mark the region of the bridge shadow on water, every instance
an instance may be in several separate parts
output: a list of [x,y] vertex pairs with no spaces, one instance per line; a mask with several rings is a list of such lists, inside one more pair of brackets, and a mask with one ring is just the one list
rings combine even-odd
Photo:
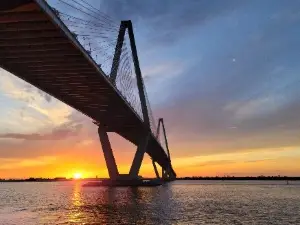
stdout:
[[82,187],[80,183],[79,183],[74,186],[72,201],[72,204],[68,211],[68,223],[99,224],[171,224],[170,218],[176,218],[173,211],[175,204],[173,197],[171,185],[167,185],[159,187],[102,187],[90,188]]

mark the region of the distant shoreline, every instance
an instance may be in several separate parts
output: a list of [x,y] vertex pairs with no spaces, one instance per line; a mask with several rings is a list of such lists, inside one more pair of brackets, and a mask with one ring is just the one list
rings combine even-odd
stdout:
[[288,181],[286,180],[292,181],[292,180],[296,181],[299,180],[300,182],[300,177],[296,177],[278,176],[265,176],[249,177],[251,176],[243,177],[231,177],[227,176],[225,177],[185,177],[177,178],[177,180],[261,180],[281,180]]
[[[257,180],[261,181],[265,180],[272,181],[300,181],[300,177],[296,177],[278,176],[271,176],[245,177],[231,177],[228,176],[224,177],[182,177],[175,179],[178,180],[240,180],[238,181],[245,180],[251,180],[249,181]],[[85,178],[81,179],[65,178],[29,178],[27,179],[0,179],[0,183],[3,182],[52,182],[73,181],[99,181],[104,180],[109,178]]]

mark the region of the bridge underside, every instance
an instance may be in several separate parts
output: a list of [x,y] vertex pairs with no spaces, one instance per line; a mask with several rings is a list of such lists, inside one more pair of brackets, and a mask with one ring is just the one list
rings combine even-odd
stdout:
[[[148,129],[140,118],[123,98],[120,93],[110,82],[108,78],[100,68],[93,60],[76,39],[76,38],[66,27],[44,1],[36,0],[9,0],[11,1],[0,1],[0,66],[6,70],[40,89],[86,115],[105,128],[106,132],[114,132],[120,135],[127,140],[138,146]],[[168,157],[161,146],[151,132],[146,151],[154,161],[156,161],[163,169],[172,168],[170,162]]]

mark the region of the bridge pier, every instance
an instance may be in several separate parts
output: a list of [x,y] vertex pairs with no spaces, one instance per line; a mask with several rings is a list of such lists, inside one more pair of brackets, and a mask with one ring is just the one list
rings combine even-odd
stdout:
[[118,170],[117,164],[115,160],[113,152],[106,129],[103,125],[99,124],[98,131],[99,137],[101,144],[109,176],[110,180],[113,181],[120,181],[139,180],[139,173],[142,162],[146,151],[148,146],[149,135],[151,135],[149,133],[143,137],[138,146],[130,169],[129,174],[120,174]]
[[160,179],[159,173],[157,169],[157,167],[154,160],[152,160],[152,162],[156,176],[157,179]]
[[175,180],[175,178],[170,171],[171,170],[166,170],[162,169],[162,180],[165,181],[171,181]]
[[109,139],[108,135],[104,126],[100,124],[98,128],[98,132],[102,148],[105,160],[109,175],[110,179],[115,180],[118,178],[119,174],[117,166],[113,153]]
[[136,152],[131,166],[130,171],[129,173],[130,177],[134,178],[138,178],[139,171],[144,157],[144,155],[147,149],[149,137],[150,134],[145,135],[140,142]]

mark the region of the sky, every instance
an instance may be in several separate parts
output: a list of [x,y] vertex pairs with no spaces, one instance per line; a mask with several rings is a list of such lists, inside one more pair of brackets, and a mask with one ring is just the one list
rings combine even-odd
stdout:
[[[229,175],[238,176],[277,175],[300,176],[300,88],[300,66],[298,62],[300,55],[300,1],[292,0],[286,2],[278,0],[253,1],[191,0],[185,1],[159,0],[145,1],[133,0],[97,1],[88,1],[117,21],[130,19],[133,23],[142,71],[155,118],[164,117],[170,148],[173,166],[178,176],[218,176]],[[0,178],[51,177],[65,176],[70,177],[79,172],[85,177],[108,177],[103,155],[97,133],[97,128],[90,119],[75,110],[0,68]],[[110,134],[112,146],[120,172],[127,173],[130,167],[136,147],[114,134]],[[145,156],[141,171],[142,176],[155,176],[149,157]]]

